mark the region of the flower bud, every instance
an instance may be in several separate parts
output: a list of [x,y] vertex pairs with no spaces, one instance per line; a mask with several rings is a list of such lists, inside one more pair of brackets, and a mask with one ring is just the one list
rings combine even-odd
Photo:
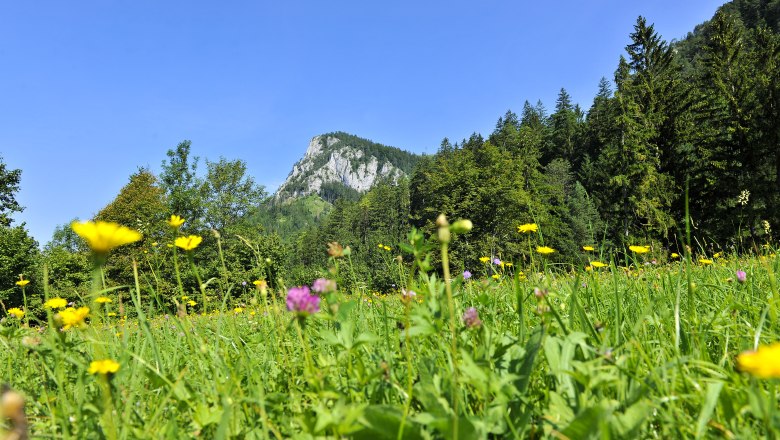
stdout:
[[436,226],[437,226],[441,228],[449,226],[449,223],[445,215],[442,213],[437,217],[436,222]]
[[473,225],[471,221],[467,219],[461,219],[452,224],[450,229],[452,233],[459,234],[467,233],[471,231],[473,227]]

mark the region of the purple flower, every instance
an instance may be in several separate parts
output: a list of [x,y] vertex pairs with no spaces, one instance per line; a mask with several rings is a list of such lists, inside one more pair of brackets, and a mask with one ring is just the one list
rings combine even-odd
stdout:
[[739,270],[736,272],[736,276],[739,283],[745,283],[746,281],[747,275],[745,271]]
[[417,296],[416,292],[415,292],[411,290],[402,289],[401,291],[402,299],[407,301],[411,301],[412,300]]
[[312,286],[312,290],[319,293],[323,293],[332,292],[337,290],[336,281],[323,278],[318,278],[313,282]]
[[468,279],[472,277],[472,275],[470,271],[466,270],[463,273],[463,278],[467,280]]
[[311,314],[318,312],[320,308],[320,297],[311,294],[308,286],[303,286],[301,287],[294,287],[289,289],[286,300],[288,310],[293,312],[300,317],[305,317]]
[[493,261],[493,264],[496,265],[501,265],[502,262],[501,261],[499,258],[495,258]]
[[482,322],[479,318],[478,312],[475,307],[470,307],[464,312],[463,316],[463,320],[467,328],[476,328],[481,326]]
[[246,286],[247,284],[247,282],[246,281],[242,281],[242,286]]

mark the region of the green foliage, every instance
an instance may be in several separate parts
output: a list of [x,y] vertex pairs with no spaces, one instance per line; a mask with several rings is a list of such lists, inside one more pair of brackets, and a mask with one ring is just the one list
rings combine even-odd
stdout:
[[260,205],[266,196],[264,188],[256,184],[253,178],[246,173],[246,164],[242,159],[229,161],[223,157],[217,162],[206,161],[207,169],[207,175],[200,189],[200,193],[205,212],[204,223],[208,227],[221,231],[233,225],[238,223]]
[[15,193],[19,191],[21,178],[21,170],[9,170],[0,155],[0,226],[10,226],[11,222],[10,215],[16,212],[21,212],[23,209],[15,199]]
[[5,312],[8,308],[24,306],[21,289],[14,284],[20,280],[20,275],[31,281],[25,288],[29,298],[36,298],[35,302],[30,301],[30,305],[39,307],[41,303],[42,291],[41,274],[39,270],[39,256],[38,243],[31,237],[23,224],[15,226],[0,225],[0,296]]

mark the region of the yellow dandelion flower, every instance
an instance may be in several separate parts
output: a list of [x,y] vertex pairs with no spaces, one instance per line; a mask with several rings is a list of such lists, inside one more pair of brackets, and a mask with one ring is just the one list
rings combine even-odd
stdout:
[[88,374],[99,374],[103,375],[112,374],[116,373],[120,367],[119,363],[111,359],[104,359],[102,360],[92,361],[88,369]]
[[66,300],[62,298],[57,297],[47,300],[44,304],[44,308],[53,309],[58,309],[65,308],[67,305],[67,300]]
[[536,252],[540,254],[545,255],[551,254],[555,252],[555,249],[545,246],[537,246],[536,251]]
[[186,222],[185,221],[182,217],[181,217],[177,215],[171,215],[171,216],[167,221],[168,225],[175,229],[177,229]]
[[24,316],[25,312],[22,309],[14,307],[16,308],[7,309],[7,313],[12,316],[13,316],[18,319],[20,319]]
[[235,314],[239,314],[243,312],[245,310],[241,307],[235,307],[233,310],[233,311]]
[[527,223],[529,224],[525,224],[517,226],[518,233],[524,233],[537,232],[538,230],[538,225],[535,223]]
[[67,330],[73,327],[77,327],[83,325],[85,320],[89,315],[90,309],[87,307],[81,307],[77,309],[72,307],[68,307],[57,314],[63,326],[62,329]]
[[650,246],[646,246],[632,245],[634,246],[629,246],[629,249],[633,252],[638,254],[642,254],[650,252]]
[[491,260],[490,259],[489,257],[483,256],[484,257],[480,257],[479,259],[482,263],[486,263]]
[[114,312],[110,312],[108,313],[107,314],[108,317],[114,317],[118,315]]
[[588,245],[584,246],[581,248],[585,251],[592,252],[596,249],[592,246]]
[[190,300],[186,303],[190,306],[194,306],[193,307],[197,305],[197,301],[196,303],[194,300]]
[[267,287],[267,281],[265,280],[258,280],[260,279],[253,281],[253,284],[259,288],[262,288]]
[[182,295],[182,300],[185,301],[190,299],[190,297],[186,295],[184,295],[183,297]]
[[496,274],[494,274],[490,277],[496,280],[500,279],[500,275]]
[[585,270],[589,272],[593,270],[593,267],[589,265],[585,267]]
[[390,251],[392,248],[389,246],[383,246],[383,249],[386,251]]
[[88,222],[73,222],[71,225],[72,230],[86,241],[89,246],[95,253],[102,254],[106,254],[114,248],[120,246],[138,241],[142,238],[142,234],[139,232],[113,222],[96,221],[98,222],[86,221]]
[[737,356],[737,368],[741,371],[762,379],[775,378],[780,378],[780,342],[776,342],[772,344],[758,347],[757,351],[745,351]]
[[680,258],[680,255],[677,253],[671,253],[670,257],[674,259]]
[[722,256],[722,252],[718,252],[713,255],[714,260],[715,259],[723,257]]
[[20,275],[20,280],[15,283],[18,286],[23,287],[27,285],[30,281],[26,279],[21,278],[21,276]]
[[102,304],[111,303],[112,301],[112,299],[104,296],[101,296],[95,299],[96,304],[97,303]]
[[202,237],[194,235],[191,235],[186,237],[180,237],[176,238],[175,243],[176,246],[186,251],[190,251],[196,248],[202,241]]
[[378,248],[382,249],[384,246],[383,244],[379,243],[378,246]]
[[713,264],[713,260],[711,259],[699,258],[698,262],[703,265],[711,265]]
[[602,262],[597,261],[593,261],[589,263],[591,264],[590,265],[595,268],[601,268],[606,267],[609,265]]

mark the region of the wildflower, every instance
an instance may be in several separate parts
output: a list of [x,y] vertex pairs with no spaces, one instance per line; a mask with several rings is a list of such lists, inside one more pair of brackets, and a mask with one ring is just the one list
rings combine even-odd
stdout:
[[470,220],[466,219],[462,219],[456,221],[452,224],[450,228],[453,233],[457,234],[461,234],[470,232],[473,228],[473,224]]
[[16,307],[7,310],[8,314],[13,316],[18,319],[20,319],[24,316],[25,312],[21,309]]
[[745,283],[747,275],[746,272],[741,270],[737,270],[736,275],[737,281],[740,283]]
[[528,223],[530,224],[525,224],[517,226],[518,233],[524,233],[537,232],[538,230],[538,225],[535,223]]
[[190,298],[190,297],[186,295],[185,295],[180,298],[184,301],[191,299]]
[[193,300],[190,300],[186,303],[190,306],[193,307],[197,305],[197,302]]
[[585,251],[592,252],[596,249],[592,246],[586,245],[581,248]]
[[328,246],[328,253],[331,257],[338,258],[343,257],[344,255],[344,248],[339,243],[334,241],[335,242],[329,242],[327,246]]
[[20,280],[15,283],[18,286],[23,287],[27,285],[30,281],[26,279],[23,279],[21,275],[20,276]]
[[108,317],[114,317],[118,315],[114,312],[110,312],[108,313],[107,314]]
[[469,307],[464,313],[462,318],[467,328],[477,328],[481,326],[482,322],[479,317],[478,312],[475,307]]
[[543,289],[536,288],[535,287],[533,292],[535,297],[540,300],[548,295],[548,293],[547,289]]
[[493,264],[496,265],[502,265],[502,261],[498,258],[496,258],[493,260]]
[[381,243],[379,243],[378,246],[379,249],[383,249],[383,244]]
[[311,314],[318,312],[320,308],[320,297],[311,294],[309,289],[306,285],[301,287],[294,287],[289,289],[286,300],[288,310],[293,312],[300,317],[305,317]]
[[749,192],[746,188],[744,191],[743,189],[737,199],[737,203],[738,203],[742,206],[744,206],[748,204],[750,195],[750,190]]
[[485,257],[480,257],[479,259],[482,263],[486,263],[491,260],[490,259],[489,257],[483,256]]
[[500,279],[500,275],[496,274],[493,274],[491,277],[496,280]]
[[120,367],[119,363],[111,359],[102,359],[104,360],[91,361],[88,371],[89,374],[99,374],[103,375],[112,374],[116,373]]
[[337,290],[337,288],[335,280],[331,280],[324,278],[318,278],[313,282],[312,286],[312,290],[319,293],[325,293],[332,292]]
[[699,258],[698,262],[703,265],[711,265],[713,264],[713,260],[711,259]]
[[241,307],[235,307],[233,310],[233,311],[235,314],[239,314],[243,312],[244,309]]
[[47,300],[44,304],[44,308],[53,309],[58,309],[65,308],[67,305],[67,300],[66,300],[62,298],[57,297]]
[[191,235],[186,237],[180,237],[176,238],[175,243],[176,246],[186,251],[191,251],[195,249],[202,241],[202,237],[194,235]]
[[112,299],[104,296],[101,296],[95,299],[96,304],[97,303],[102,304],[112,303]]
[[747,351],[743,352],[737,356],[737,369],[755,377],[764,379],[773,378],[780,378],[780,342],[776,342],[767,346],[761,346],[755,351]]
[[73,327],[78,327],[84,324],[85,319],[89,316],[90,309],[87,307],[81,307],[77,309],[73,307],[68,307],[57,314],[56,316],[62,324],[62,330],[67,330]]
[[671,253],[670,257],[674,259],[680,258],[680,255],[677,253]]
[[383,246],[383,249],[386,251],[391,251],[392,248],[389,246]]
[[415,291],[403,289],[401,290],[402,300],[405,302],[413,300],[417,295]]
[[608,265],[604,263],[597,261],[593,261],[589,263],[591,264],[590,265],[595,268],[600,268],[607,267]]
[[472,276],[471,272],[467,270],[465,270],[462,275],[465,280],[470,279]]
[[183,218],[177,215],[171,215],[170,219],[167,220],[168,225],[175,229],[178,229],[185,221]]
[[71,225],[72,230],[86,241],[92,251],[98,254],[106,254],[114,248],[120,246],[138,241],[142,238],[142,233],[113,222],[98,221],[96,222],[88,221],[86,222],[73,222]]
[[513,267],[513,263],[509,262],[505,263],[506,267]]
[[722,257],[722,252],[717,252],[719,253],[715,253],[713,256],[714,259],[717,259]]
[[585,267],[585,270],[589,272],[593,270],[593,267],[590,265],[589,265]]
[[537,246],[536,251],[538,253],[544,255],[550,254],[555,252],[556,251],[552,248],[545,246]]
[[634,246],[629,246],[629,249],[633,252],[638,254],[642,254],[646,253],[650,251],[650,246],[646,246],[632,245]]

